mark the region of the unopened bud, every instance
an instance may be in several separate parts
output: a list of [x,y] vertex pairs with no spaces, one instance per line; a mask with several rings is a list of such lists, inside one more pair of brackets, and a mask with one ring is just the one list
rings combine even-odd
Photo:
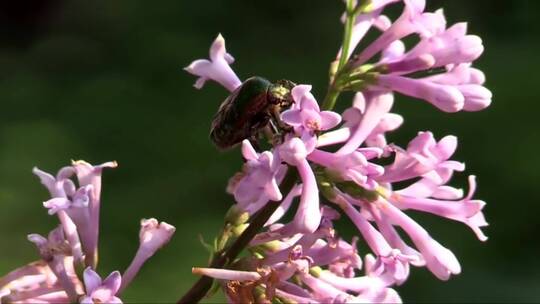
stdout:
[[240,209],[237,205],[232,205],[227,212],[225,217],[225,221],[226,223],[230,223],[231,225],[236,226],[246,223],[249,219],[249,213],[245,211]]

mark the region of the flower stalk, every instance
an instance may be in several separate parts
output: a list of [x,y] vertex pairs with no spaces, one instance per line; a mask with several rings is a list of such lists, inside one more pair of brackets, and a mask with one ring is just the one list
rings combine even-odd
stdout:
[[[249,244],[276,210],[280,206],[281,202],[269,202],[253,217],[248,226],[238,238],[234,241],[230,247],[215,253],[208,267],[211,268],[222,268],[233,262],[238,256]],[[203,275],[177,302],[178,304],[197,303],[204,298],[212,286],[214,279],[208,276]],[[293,170],[288,170],[287,174],[284,179],[281,188],[286,192],[290,191],[294,186],[297,181],[297,173]]]

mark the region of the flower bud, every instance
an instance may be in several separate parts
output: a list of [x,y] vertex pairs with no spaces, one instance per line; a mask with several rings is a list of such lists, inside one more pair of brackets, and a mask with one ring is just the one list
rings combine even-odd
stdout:
[[140,241],[140,250],[146,253],[146,256],[149,257],[155,254],[155,252],[169,242],[176,229],[175,227],[167,223],[163,222],[159,223],[154,217],[150,219],[145,219],[141,220],[141,227],[139,235]]

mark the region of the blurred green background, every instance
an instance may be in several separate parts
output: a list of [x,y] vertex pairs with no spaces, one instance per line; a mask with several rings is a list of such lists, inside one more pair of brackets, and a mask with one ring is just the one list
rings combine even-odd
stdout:
[[[34,165],[53,173],[72,159],[83,159],[95,163],[117,159],[120,168],[105,172],[103,193],[99,272],[104,275],[115,269],[125,270],[138,245],[138,221],[144,217],[155,217],[175,225],[178,229],[173,241],[147,264],[123,297],[126,302],[173,302],[197,279],[190,272],[192,265],[204,266],[208,255],[198,241],[199,233],[209,240],[220,228],[223,215],[232,201],[224,191],[227,180],[242,165],[238,151],[218,152],[208,139],[210,120],[226,93],[221,87],[209,83],[202,92],[191,88],[195,78],[181,70],[195,58],[206,58],[210,44],[219,31],[226,37],[228,49],[237,59],[233,67],[242,79],[257,73],[271,79],[287,78],[296,82],[313,84],[316,96],[322,97],[325,90],[327,69],[341,40],[340,14],[343,8],[341,1],[230,1],[22,0],[0,1],[0,274],[37,258],[35,250],[25,237],[29,233],[47,233],[56,222],[40,204],[48,195],[30,171]],[[444,6],[449,22],[470,21],[469,31],[483,37],[486,52],[477,64],[487,75],[487,85],[494,93],[493,105],[481,113],[442,114],[425,103],[399,97],[394,110],[407,118],[404,126],[389,139],[403,145],[420,130],[433,130],[438,138],[451,133],[459,137],[460,147],[454,159],[466,161],[468,170],[456,178],[456,184],[464,186],[467,174],[477,174],[479,185],[477,197],[488,202],[485,212],[491,226],[485,229],[491,240],[481,244],[464,225],[428,216],[414,216],[443,244],[453,250],[462,263],[463,273],[447,282],[440,282],[424,269],[413,269],[409,281],[398,289],[406,302],[540,302],[540,272],[539,169],[540,130],[539,109],[540,29],[538,25],[540,1],[450,0],[428,1],[430,10]],[[354,231],[348,224],[343,235],[351,236]]]

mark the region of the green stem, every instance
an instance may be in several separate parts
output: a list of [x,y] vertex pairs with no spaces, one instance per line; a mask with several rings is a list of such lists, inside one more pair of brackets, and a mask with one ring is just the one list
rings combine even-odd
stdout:
[[353,26],[356,18],[356,14],[354,6],[354,0],[347,0],[346,9],[346,19],[344,28],[343,41],[342,49],[337,70],[340,71],[346,63],[348,59]]
[[[224,251],[216,253],[209,266],[211,268],[222,268],[235,260],[242,250],[246,248],[250,242],[260,230],[279,206],[282,202],[276,202],[270,201],[255,215],[247,228],[229,248]],[[177,303],[197,303],[205,296],[212,286],[213,278],[206,276],[202,276],[186,293]],[[298,177],[296,171],[290,167],[282,184],[282,191],[285,193],[289,192],[295,185]]]
[[338,64],[334,78],[332,82],[329,87],[327,94],[323,102],[322,107],[323,110],[332,110],[334,107],[341,90],[337,85],[343,76],[343,70],[346,65],[348,60],[353,27],[356,17],[358,14],[358,10],[356,10],[354,4],[354,0],[347,0],[346,7],[346,17],[343,36],[342,50],[340,55]]
[[323,102],[322,109],[325,110],[331,110],[333,109],[338,98],[340,94],[340,90],[336,89],[335,87],[335,83],[332,83],[330,86],[326,96]]

